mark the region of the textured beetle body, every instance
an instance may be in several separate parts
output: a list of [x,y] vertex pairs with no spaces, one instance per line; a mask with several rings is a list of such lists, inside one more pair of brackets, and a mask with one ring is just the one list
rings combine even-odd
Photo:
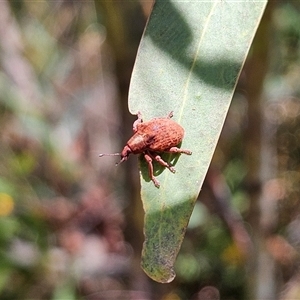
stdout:
[[[138,114],[138,119],[133,124],[133,128],[134,134],[128,141],[120,154],[121,156],[121,162],[125,161],[131,153],[136,154],[142,153],[148,165],[149,175],[156,187],[160,186],[159,182],[154,176],[152,161],[155,160],[164,167],[168,168],[171,172],[175,173],[175,169],[161,158],[158,153],[164,152],[175,153],[182,153],[190,155],[193,153],[189,150],[185,150],[176,147],[181,143],[184,136],[184,129],[177,123],[171,119],[174,113],[170,112],[168,116],[164,118],[156,118],[146,122],[143,122],[140,112]],[[114,154],[100,154],[100,156],[109,155],[119,155],[119,152]]]
[[141,123],[137,125],[137,132],[128,140],[127,144],[131,149],[134,154],[142,153],[146,150],[158,152],[162,152],[178,145],[182,141],[184,134],[184,130],[179,124],[172,120],[167,118],[156,118],[147,122]]

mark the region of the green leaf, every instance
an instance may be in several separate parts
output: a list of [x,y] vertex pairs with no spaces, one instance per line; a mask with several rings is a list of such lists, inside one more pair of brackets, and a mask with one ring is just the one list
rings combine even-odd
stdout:
[[[194,1],[157,0],[155,4],[140,45],[132,76],[129,94],[129,110],[135,115],[139,110],[146,121],[155,117],[167,116],[170,111],[174,111],[174,119],[185,128],[185,136],[182,143],[182,148],[192,150],[192,156],[182,155],[174,160],[177,172],[173,174],[168,169],[162,171],[155,163],[156,176],[162,186],[158,190],[149,179],[146,163],[141,159],[141,178],[142,186],[141,195],[145,212],[145,223],[144,227],[145,239],[142,255],[142,267],[151,278],[159,282],[171,282],[175,276],[173,266],[182,242],[192,210],[207,171],[225,119],[241,68],[244,62],[266,4],[265,0],[257,1],[248,0],[240,1],[228,1],[224,0],[214,1]],[[164,158],[172,159],[169,155]]]

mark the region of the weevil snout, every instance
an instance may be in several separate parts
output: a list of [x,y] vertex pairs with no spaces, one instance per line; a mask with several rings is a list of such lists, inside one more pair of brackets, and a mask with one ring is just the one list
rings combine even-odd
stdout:
[[126,145],[123,149],[121,153],[121,158],[120,162],[115,165],[117,165],[128,159],[130,153],[132,153],[132,151],[128,145]]

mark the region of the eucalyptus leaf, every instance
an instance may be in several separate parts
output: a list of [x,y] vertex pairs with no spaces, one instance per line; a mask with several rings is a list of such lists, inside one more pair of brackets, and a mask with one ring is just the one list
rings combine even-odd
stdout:
[[256,1],[249,0],[239,1],[214,0],[208,1],[195,1],[157,0],[155,4],[140,44],[131,80],[129,95],[129,108],[132,115],[141,112],[145,121],[158,117],[167,116],[170,111],[174,111],[174,120],[181,124],[186,131],[181,147],[193,151],[192,156],[182,155],[175,157],[167,154],[164,158],[173,164],[177,171],[174,175],[167,169],[163,170],[154,162],[155,175],[161,184],[159,189],[154,186],[148,175],[147,165],[143,159],[140,160],[141,178],[141,195],[145,212],[145,222],[144,227],[145,241],[142,254],[142,267],[151,278],[159,282],[171,282],[175,276],[173,266],[184,236],[194,205],[207,171],[221,131],[239,75],[267,2],[266,0]]

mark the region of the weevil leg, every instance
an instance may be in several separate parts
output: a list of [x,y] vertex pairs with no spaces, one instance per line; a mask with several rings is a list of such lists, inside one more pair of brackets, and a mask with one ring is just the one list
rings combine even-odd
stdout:
[[139,110],[137,114],[138,119],[135,121],[134,120],[133,127],[133,131],[134,133],[137,132],[137,128],[139,124],[143,122],[142,116]]
[[156,160],[159,164],[167,168],[173,173],[177,172],[176,171],[175,168],[170,165],[161,158],[162,157],[157,154],[148,153],[150,154],[148,155],[150,155],[152,159]]
[[158,188],[160,187],[160,183],[158,181],[154,176],[153,172],[153,168],[152,159],[150,155],[146,153],[144,155],[146,162],[147,160],[149,173],[150,178],[153,182],[156,187]]
[[170,119],[173,117],[173,111],[172,111],[168,114],[167,118]]
[[171,147],[171,148],[165,151],[165,152],[174,153],[183,153],[189,155],[190,155],[193,153],[189,150],[185,149],[181,149],[177,147]]

